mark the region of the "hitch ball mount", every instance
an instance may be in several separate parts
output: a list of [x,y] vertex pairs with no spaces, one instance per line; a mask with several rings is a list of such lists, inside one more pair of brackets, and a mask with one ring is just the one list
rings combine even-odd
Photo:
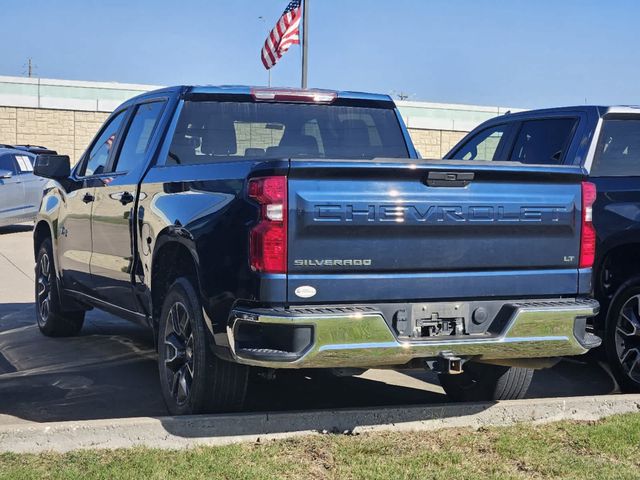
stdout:
[[454,375],[463,373],[463,365],[465,361],[461,358],[456,356],[451,352],[442,352],[434,359],[426,360],[426,367],[436,373],[441,374],[450,374]]

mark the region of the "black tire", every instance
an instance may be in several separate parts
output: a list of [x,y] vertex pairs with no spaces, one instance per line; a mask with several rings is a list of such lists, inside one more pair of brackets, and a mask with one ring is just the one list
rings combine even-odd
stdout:
[[459,402],[490,401],[520,399],[524,398],[532,381],[534,370],[526,368],[499,366],[469,362],[464,365],[464,370],[462,374],[455,375],[443,374],[439,375],[440,382],[447,395],[451,400]]
[[604,342],[607,358],[613,374],[623,392],[640,392],[640,277],[635,277],[624,283],[615,294],[608,309],[605,326],[605,338]]
[[168,410],[174,415],[187,415],[205,413],[238,411],[242,409],[247,390],[249,368],[222,360],[215,356],[210,345],[210,336],[206,330],[199,297],[189,279],[183,277],[177,279],[169,288],[163,306],[158,331],[158,361],[162,393]]
[[39,247],[36,266],[35,297],[37,323],[40,330],[45,336],[54,337],[60,337],[73,336],[79,333],[83,325],[85,313],[84,311],[66,311],[60,300],[51,239],[45,239]]

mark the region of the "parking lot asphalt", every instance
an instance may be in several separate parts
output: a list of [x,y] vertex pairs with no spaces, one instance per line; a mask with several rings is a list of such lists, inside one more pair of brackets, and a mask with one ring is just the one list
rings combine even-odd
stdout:
[[[73,338],[46,338],[40,334],[35,323],[34,296],[33,250],[30,225],[0,228],[0,423],[64,421],[146,416],[162,416],[167,414],[161,397],[152,337],[146,329],[97,310],[89,312],[81,334]],[[287,372],[270,381],[258,378],[250,389],[247,409],[251,411],[272,411],[429,404],[446,402],[446,396],[431,372],[398,372],[386,370],[370,370],[359,376],[339,378],[321,373],[316,374]],[[553,368],[536,372],[529,394],[529,398],[602,395],[616,392],[616,386],[596,352],[586,356],[566,359]]]

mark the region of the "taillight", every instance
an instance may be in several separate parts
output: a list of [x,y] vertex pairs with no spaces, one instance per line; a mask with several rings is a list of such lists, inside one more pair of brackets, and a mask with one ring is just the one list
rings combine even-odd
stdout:
[[272,176],[250,179],[248,186],[248,196],[261,205],[259,224],[250,231],[250,263],[252,270],[267,273],[287,273],[287,176]]
[[596,232],[592,222],[593,210],[593,205],[596,199],[596,187],[593,183],[587,182],[582,182],[582,220],[579,268],[592,268],[595,259],[596,243]]
[[332,104],[337,98],[337,93],[334,91],[314,89],[303,90],[284,88],[252,88],[251,95],[254,101],[261,102],[277,102],[300,103]]

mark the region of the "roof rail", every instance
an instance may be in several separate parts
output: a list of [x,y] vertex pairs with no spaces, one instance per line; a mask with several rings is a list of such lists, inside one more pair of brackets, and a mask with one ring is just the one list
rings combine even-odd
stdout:
[[33,154],[57,154],[57,152],[47,147],[35,145],[25,144],[15,144],[17,145],[9,144],[0,144],[0,148],[4,148],[22,151]]
[[32,148],[43,149],[48,150],[48,148],[44,146],[39,145],[25,144],[17,144],[13,146],[17,147]]

